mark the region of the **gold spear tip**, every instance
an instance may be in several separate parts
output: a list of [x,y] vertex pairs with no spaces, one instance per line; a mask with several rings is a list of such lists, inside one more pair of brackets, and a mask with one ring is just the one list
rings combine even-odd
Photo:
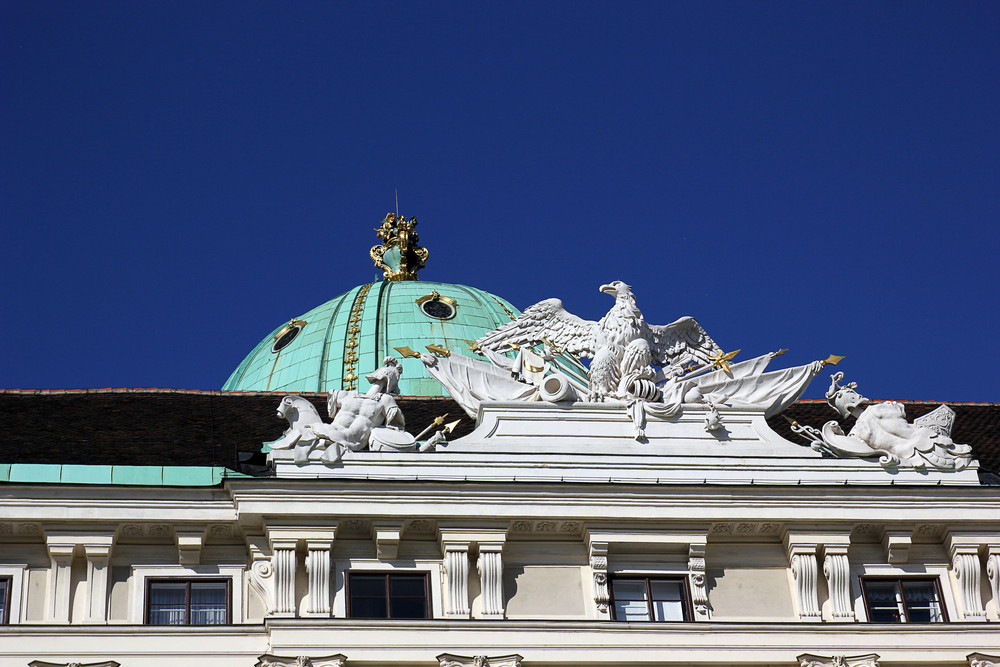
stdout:
[[431,344],[425,346],[428,351],[435,355],[439,357],[449,357],[451,353],[447,348],[435,344]]
[[468,349],[473,352],[477,352],[481,349],[477,341],[465,339],[464,341],[469,345]]
[[461,418],[446,425],[443,430],[448,434],[452,433],[457,426],[461,422]]
[[797,421],[790,418],[786,415],[782,415],[787,422],[791,425],[794,426],[798,426],[798,422]]
[[410,357],[419,358],[420,354],[414,351],[407,346],[403,347],[397,347],[393,348],[404,358]]
[[827,359],[822,362],[823,366],[830,365],[836,365],[846,357],[843,356],[831,355]]
[[775,356],[780,356],[785,354],[788,350],[788,348],[782,348],[784,349],[779,349],[775,354]]

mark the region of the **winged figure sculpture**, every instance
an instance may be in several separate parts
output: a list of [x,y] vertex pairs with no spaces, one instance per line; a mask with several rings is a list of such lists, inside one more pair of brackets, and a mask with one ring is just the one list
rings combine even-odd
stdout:
[[565,311],[561,300],[555,298],[542,301],[525,309],[519,317],[479,339],[476,343],[483,349],[502,351],[515,346],[545,344],[579,357],[590,358],[588,401],[602,401],[608,397],[624,399],[641,394],[643,386],[655,389],[653,365],[664,367],[664,371],[659,377],[670,377],[680,374],[682,367],[690,362],[709,363],[712,355],[721,355],[718,347],[693,317],[683,317],[670,324],[660,326],[647,324],[638,308],[630,286],[619,280],[603,286],[599,290],[615,297],[616,303],[599,322],[585,320]]

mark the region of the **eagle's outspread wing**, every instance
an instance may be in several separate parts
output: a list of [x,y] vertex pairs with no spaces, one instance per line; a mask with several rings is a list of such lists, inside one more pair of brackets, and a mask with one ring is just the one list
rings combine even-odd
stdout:
[[662,366],[673,366],[684,365],[692,361],[701,364],[707,363],[709,357],[720,352],[719,347],[693,317],[683,317],[668,325],[647,325],[647,336],[653,353],[653,363]]
[[560,299],[552,298],[540,302],[525,309],[517,319],[502,326],[477,340],[478,345],[483,348],[498,351],[502,350],[510,343],[518,345],[534,345],[547,341],[557,348],[579,357],[592,357],[594,353],[594,333],[598,323],[581,319],[565,310]]

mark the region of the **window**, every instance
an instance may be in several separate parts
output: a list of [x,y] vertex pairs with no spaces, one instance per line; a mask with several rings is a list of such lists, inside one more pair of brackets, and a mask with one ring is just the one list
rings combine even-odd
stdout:
[[348,615],[353,618],[373,618],[422,619],[430,618],[427,578],[427,573],[402,574],[374,573],[349,573],[347,593],[348,597]]
[[12,577],[0,577],[0,624],[8,624],[10,615],[12,581]]
[[869,621],[881,623],[900,623],[904,622],[917,623],[942,622],[947,621],[937,578],[923,579],[900,578],[896,579],[877,578],[863,578],[862,583]]
[[686,621],[691,618],[685,578],[628,577],[611,579],[614,616],[615,620],[626,621]]
[[230,579],[147,579],[148,592],[147,596],[146,623],[150,625],[221,625],[230,623]]

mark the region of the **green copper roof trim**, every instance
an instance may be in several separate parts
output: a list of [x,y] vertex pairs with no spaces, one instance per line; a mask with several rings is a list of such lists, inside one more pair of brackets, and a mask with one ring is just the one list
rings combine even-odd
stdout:
[[227,478],[245,478],[251,476],[223,467],[213,466],[121,466],[65,464],[0,464],[0,483],[83,484],[161,486],[217,486]]

